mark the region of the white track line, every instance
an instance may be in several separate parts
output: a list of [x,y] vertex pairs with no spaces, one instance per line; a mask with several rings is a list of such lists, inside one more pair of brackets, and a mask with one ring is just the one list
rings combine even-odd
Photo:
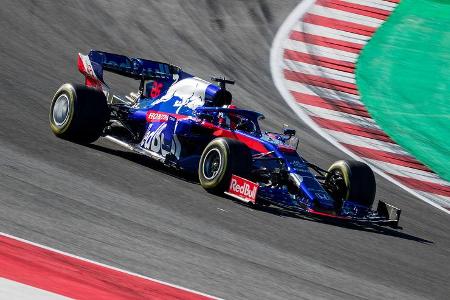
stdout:
[[354,84],[356,84],[355,75],[354,73],[345,72],[329,68],[319,66],[312,64],[302,62],[294,61],[296,60],[285,59],[285,65],[291,70],[306,74],[318,76],[324,78],[342,81]]
[[50,247],[17,237],[6,233],[0,232],[0,236],[4,236],[9,238],[41,248],[47,250],[60,254],[70,257],[78,259],[82,261],[94,264],[100,266],[127,274],[144,279],[168,286],[178,289],[186,291],[213,299],[221,299],[216,297],[203,293],[173,284],[156,279],[131,272],[126,270],[111,266],[91,260],[75,255],[55,249]]
[[404,155],[410,156],[408,152],[404,151],[399,145],[369,138],[355,135],[328,129],[324,129],[331,135],[339,142],[351,145],[363,147],[375,150],[383,151],[395,154]]
[[419,193],[423,195],[425,197],[429,198],[433,197],[439,204],[446,208],[450,209],[450,197],[442,196],[443,195],[438,195],[422,191],[419,191]]
[[323,97],[327,99],[334,100],[338,100],[346,102],[350,104],[355,104],[364,105],[360,100],[359,96],[347,93],[326,88],[303,84],[296,81],[286,80],[285,83],[286,88],[290,90],[322,98]]
[[72,299],[61,295],[57,294],[44,290],[38,288],[0,277],[0,299],[5,299],[15,300],[13,299],[22,300],[65,300]]
[[394,10],[397,4],[386,1],[376,0],[341,0],[344,2],[352,3],[356,4],[363,5],[371,7],[385,10],[389,12]]
[[357,24],[376,28],[380,26],[384,21],[379,19],[374,18],[341,10],[315,5],[312,9],[307,12],[324,17],[335,19],[341,21],[349,22]]
[[338,111],[327,109],[311,105],[295,103],[305,109],[310,115],[336,121],[344,122],[350,124],[356,124],[360,126],[369,127],[374,124],[376,124],[373,119],[340,112]]
[[336,37],[340,37],[338,39],[346,42],[350,42],[362,45],[365,45],[367,41],[370,37],[340,30],[328,27],[317,25],[315,24],[298,22],[293,29],[294,30],[299,32],[303,32],[309,34],[317,35],[330,38],[337,39]]
[[289,39],[285,41],[284,48],[287,49],[297,51],[303,53],[326,57],[338,60],[355,63],[358,56],[357,54],[328,47],[320,46]]
[[385,170],[390,174],[393,175],[408,177],[418,180],[438,184],[444,187],[450,187],[449,183],[448,183],[440,178],[435,174],[430,172],[425,171],[390,163],[371,159],[367,159],[367,160]]

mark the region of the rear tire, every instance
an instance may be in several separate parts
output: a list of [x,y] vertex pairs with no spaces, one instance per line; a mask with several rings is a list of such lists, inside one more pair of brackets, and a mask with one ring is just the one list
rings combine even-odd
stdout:
[[52,100],[49,118],[51,130],[57,137],[79,143],[85,144],[94,142],[102,135],[105,125],[109,118],[109,111],[106,98],[102,91],[82,85],[64,84],[57,91]]
[[334,163],[328,170],[329,174],[327,176],[325,183],[328,184],[333,184],[338,186],[338,191],[334,193],[335,195],[335,199],[341,206],[343,201],[348,200],[370,207],[371,207],[374,201],[376,192],[376,185],[374,173],[368,165],[360,161],[348,160],[341,160]]
[[247,176],[250,172],[252,161],[250,150],[246,145],[236,140],[225,138],[216,138],[207,145],[204,150],[200,159],[198,171],[199,179],[200,183],[205,190],[212,193],[222,193],[228,189],[232,175]]

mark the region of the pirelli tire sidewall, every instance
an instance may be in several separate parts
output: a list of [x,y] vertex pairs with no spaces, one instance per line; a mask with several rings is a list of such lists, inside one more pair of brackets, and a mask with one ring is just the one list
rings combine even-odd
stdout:
[[[109,118],[109,110],[106,98],[102,91],[82,85],[65,83],[59,88],[52,99],[49,116],[50,127],[52,131],[57,137],[79,143],[92,143],[102,135],[105,125]],[[61,105],[61,102],[68,103],[68,108],[67,117],[62,121],[55,117],[55,106]]]
[[[225,192],[228,188],[233,174],[244,177],[250,173],[251,166],[252,162],[250,149],[244,144],[236,140],[227,138],[216,138],[206,146],[201,156],[199,164],[198,173],[200,183],[205,190],[212,193],[219,194]],[[208,178],[204,171],[209,157],[213,152],[216,156],[218,152],[221,157],[220,165],[218,169],[218,174],[212,178]]]
[[328,172],[337,172],[341,174],[344,180],[346,188],[346,192],[343,200],[348,200],[356,202],[366,206],[371,207],[374,201],[376,192],[376,183],[374,174],[371,168],[363,162],[352,160],[340,160],[332,164],[328,170]]

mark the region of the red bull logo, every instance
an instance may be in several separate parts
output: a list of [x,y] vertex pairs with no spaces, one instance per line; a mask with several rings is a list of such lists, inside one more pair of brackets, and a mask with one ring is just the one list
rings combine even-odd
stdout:
[[246,202],[251,202],[255,203],[256,199],[256,196],[258,188],[258,184],[238,176],[232,174],[230,185],[227,194]]

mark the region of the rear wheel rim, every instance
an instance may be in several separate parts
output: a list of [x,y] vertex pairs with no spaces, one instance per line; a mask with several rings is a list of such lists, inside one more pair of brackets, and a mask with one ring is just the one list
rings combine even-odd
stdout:
[[70,114],[70,101],[67,95],[65,94],[61,94],[56,100],[53,106],[53,109],[52,116],[54,124],[59,128],[63,127],[67,122],[69,118]]
[[222,163],[222,156],[219,150],[215,148],[214,149],[210,149],[205,156],[204,162],[202,168],[202,172],[204,177],[208,180],[212,180],[217,177],[220,172],[221,167]]

